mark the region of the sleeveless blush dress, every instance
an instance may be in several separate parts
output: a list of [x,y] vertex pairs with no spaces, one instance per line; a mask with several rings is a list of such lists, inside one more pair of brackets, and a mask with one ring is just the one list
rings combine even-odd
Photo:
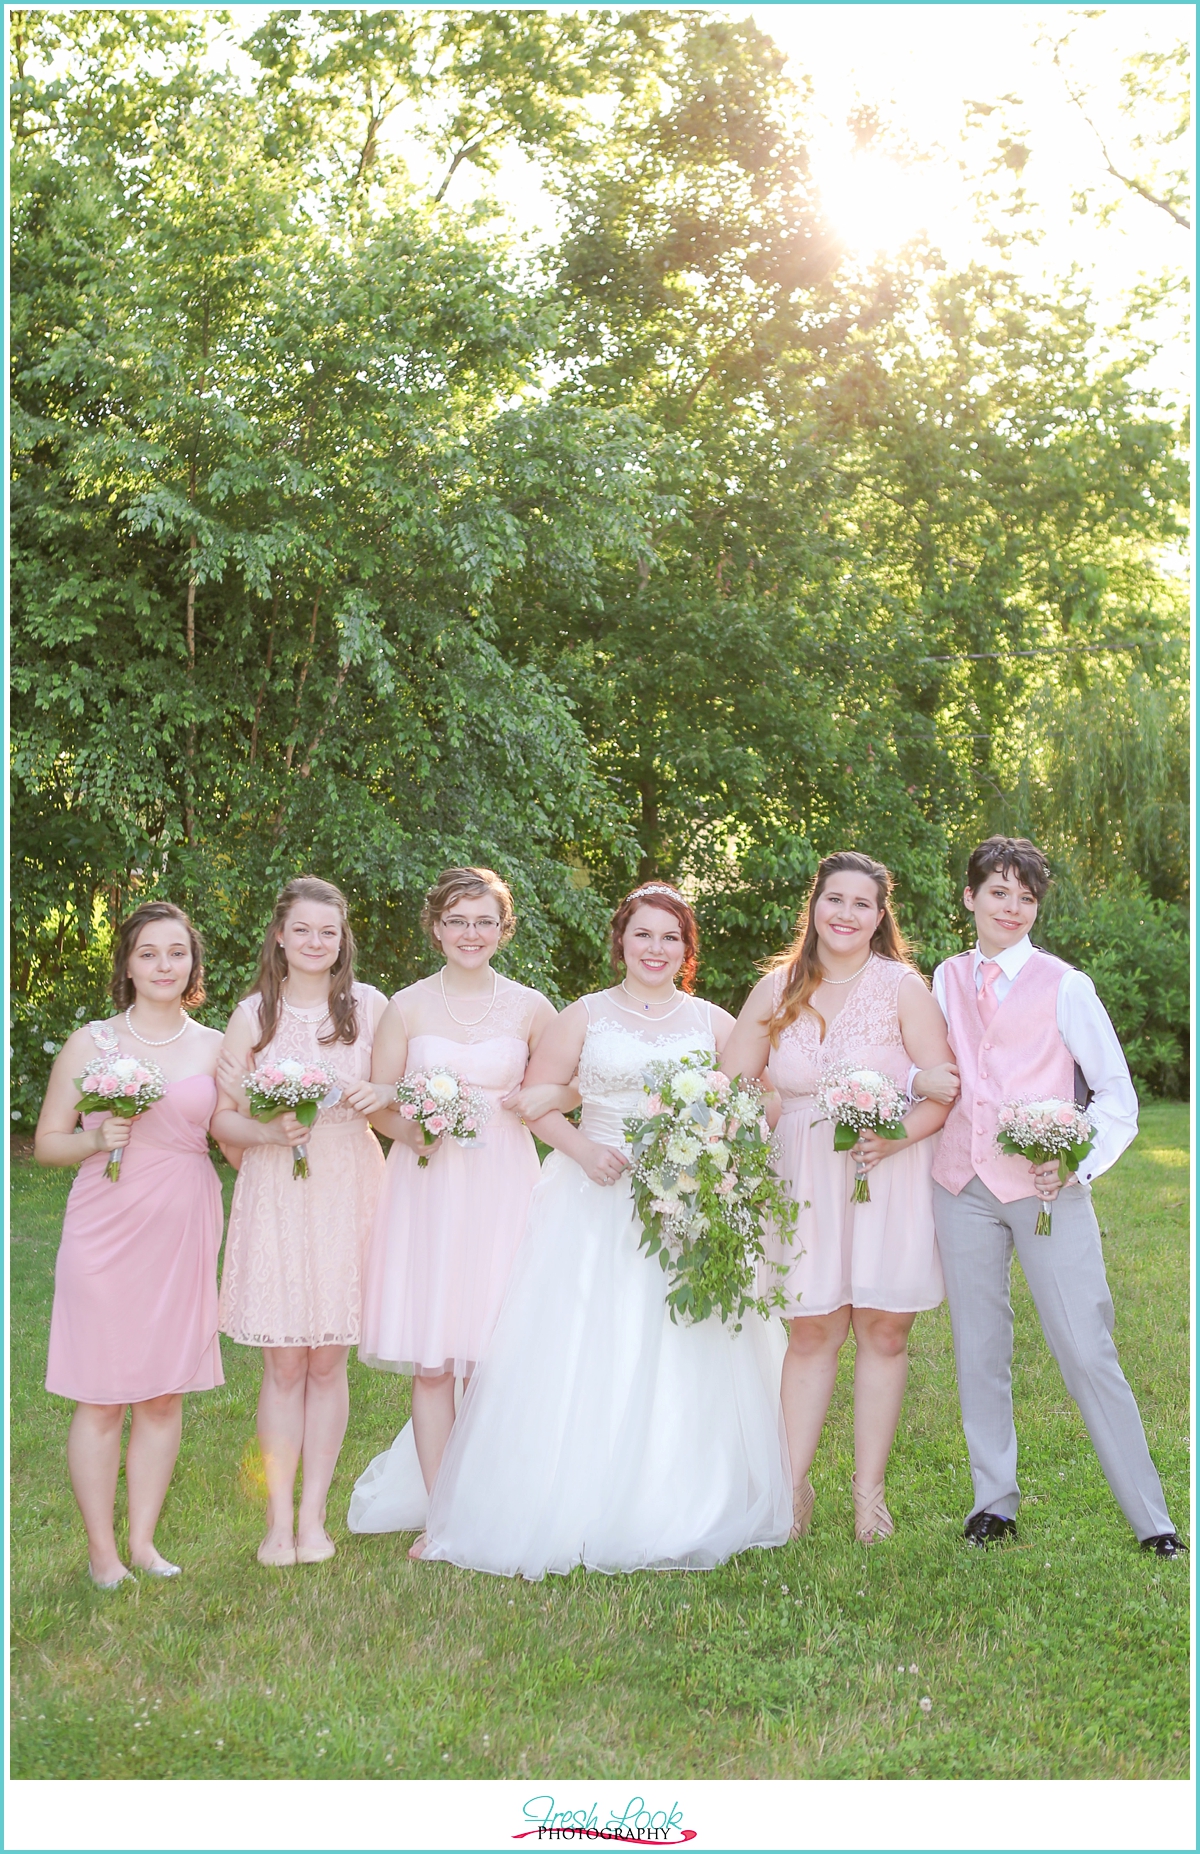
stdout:
[[[164,1395],[212,1389],[224,1383],[217,1326],[217,1264],[223,1220],[220,1182],[207,1150],[207,1130],[218,1097],[214,1079],[198,1074],[169,1083],[163,1098],[134,1120],[116,1184],[104,1176],[109,1152],[90,1154],[80,1165],[68,1199],[56,1264],[46,1389],[54,1394],[91,1404],[131,1404]],[[107,1116],[103,1110],[83,1117],[86,1128],[99,1125]]]
[[[337,1102],[321,1108],[306,1141],[311,1174],[305,1179],[292,1178],[293,1153],[286,1145],[264,1144],[245,1148],[232,1202],[220,1294],[220,1329],[239,1344],[267,1347],[355,1345],[361,1334],[362,1268],[384,1166],[382,1149],[366,1118]],[[330,1029],[328,1021],[309,1023],[280,1008],[275,1035],[252,1063],[291,1059],[323,1063],[341,1083],[369,1079],[373,1036],[371,1002],[382,997],[372,986],[354,983],[359,1032],[354,1043],[319,1043],[317,1032]],[[258,994],[240,1003],[258,1035]]]
[[[786,1275],[778,1278],[786,1298],[787,1317],[827,1314],[845,1305],[907,1313],[932,1309],[945,1297],[933,1222],[932,1169],[937,1134],[912,1145],[902,1144],[869,1172],[870,1203],[853,1203],[854,1162],[848,1152],[835,1152],[833,1122],[814,1119],[814,1092],[826,1070],[845,1067],[869,1068],[887,1074],[904,1092],[911,1063],[902,1041],[897,1004],[900,986],[914,969],[876,955],[822,1042],[817,1018],[807,1009],[783,1031],[769,1061],[769,1074],[784,1103],[777,1132],[781,1146],[780,1175],[800,1206],[792,1243],[763,1242],[769,1258],[786,1264]],[[785,973],[776,973],[774,1000],[781,995]]]

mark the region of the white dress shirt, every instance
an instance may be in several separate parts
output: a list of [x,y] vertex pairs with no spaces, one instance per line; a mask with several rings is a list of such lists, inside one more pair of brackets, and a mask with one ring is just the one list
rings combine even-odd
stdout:
[[[1138,1101],[1120,1042],[1090,977],[1071,967],[1064,974],[1057,993],[1056,1020],[1059,1036],[1082,1072],[1093,1097],[1088,1109],[1096,1130],[1090,1152],[1078,1168],[1077,1177],[1088,1183],[1112,1166],[1137,1134]],[[993,957],[1000,970],[993,987],[997,1000],[1001,1003],[1035,949],[1028,936]],[[946,1015],[944,964],[933,973],[933,993],[942,1011]],[[973,955],[973,972],[977,991],[983,984],[982,968],[986,958],[976,946]]]

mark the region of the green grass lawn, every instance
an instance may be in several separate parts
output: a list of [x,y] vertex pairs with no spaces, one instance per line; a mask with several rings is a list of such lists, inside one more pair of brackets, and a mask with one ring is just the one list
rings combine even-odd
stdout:
[[[887,1485],[898,1532],[890,1545],[858,1548],[850,1526],[851,1414],[846,1366],[813,1477],[818,1501],[810,1539],[703,1574],[575,1575],[532,1585],[406,1561],[407,1537],[352,1538],[343,1525],[352,1480],[407,1416],[406,1382],[351,1365],[352,1419],[330,1507],[339,1556],[326,1566],[266,1571],[254,1561],[264,1509],[253,1435],[259,1354],[225,1343],[225,1389],[188,1400],[181,1459],[158,1537],[185,1575],[165,1585],[145,1579],[110,1596],[93,1591],[63,1455],[69,1407],[41,1389],[58,1230],[69,1177],[17,1161],[13,1182],[12,1776],[19,1778],[241,1777],[1185,1778],[1188,1770],[1188,1569],[1139,1554],[1044,1346],[1023,1281],[1018,1283],[1017,1398],[1025,1500],[1017,1544],[979,1554],[960,1541],[970,1496],[945,1309],[917,1320],[910,1391]],[[1095,1192],[1117,1310],[1117,1337],[1179,1529],[1189,1529],[1187,1110],[1162,1103],[1145,1109],[1138,1143]]]

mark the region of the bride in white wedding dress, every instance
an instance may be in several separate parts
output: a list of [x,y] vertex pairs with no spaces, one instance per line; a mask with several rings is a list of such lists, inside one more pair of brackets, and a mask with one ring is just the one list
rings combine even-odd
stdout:
[[[746,1547],[780,1545],[790,1535],[792,1500],[778,1401],[784,1335],[779,1323],[748,1315],[739,1334],[714,1317],[699,1324],[672,1323],[665,1304],[666,1276],[642,1248],[629,1180],[622,1121],[644,1105],[643,1075],[649,1062],[721,1045],[734,1023],[727,1013],[674,988],[677,973],[686,985],[695,963],[696,925],[686,901],[664,885],[650,884],[629,896],[613,918],[613,949],[627,970],[621,985],[575,1002],[546,1033],[526,1076],[526,1084],[577,1079],[584,1107],[580,1128],[554,1113],[534,1124],[539,1137],[555,1146],[532,1196],[527,1230],[488,1349],[469,1385],[429,1500],[424,1532],[411,1554],[488,1572],[539,1579],[548,1571],[711,1568]],[[389,1530],[419,1523],[422,1491],[403,1433],[392,1450],[371,1464],[357,1486],[349,1520],[353,1531]]]

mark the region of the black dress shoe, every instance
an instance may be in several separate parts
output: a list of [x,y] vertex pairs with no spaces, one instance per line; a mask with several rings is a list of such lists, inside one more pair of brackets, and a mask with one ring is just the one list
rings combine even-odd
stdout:
[[1153,1552],[1158,1558],[1173,1559],[1188,1552],[1188,1547],[1175,1533],[1170,1532],[1152,1536],[1140,1541],[1142,1552]]
[[1016,1521],[987,1511],[982,1511],[973,1515],[964,1525],[964,1539],[972,1546],[983,1548],[989,1544],[1016,1535]]

